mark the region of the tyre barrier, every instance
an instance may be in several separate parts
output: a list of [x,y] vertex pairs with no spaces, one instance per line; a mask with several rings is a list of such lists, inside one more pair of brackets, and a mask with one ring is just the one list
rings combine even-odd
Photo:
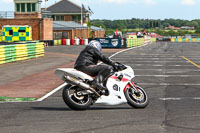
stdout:
[[75,45],[75,40],[73,39],[70,40],[70,45]]
[[44,42],[45,46],[54,46],[65,45],[69,46],[70,45],[88,45],[88,39],[62,39],[58,40],[48,40],[42,41],[40,42]]
[[200,42],[200,38],[171,38],[170,41],[173,42]]
[[157,39],[155,38],[151,38],[151,42],[156,42]]
[[127,46],[128,48],[133,47],[139,46],[144,44],[145,42],[144,38],[138,38],[136,39],[127,39]]
[[62,45],[62,40],[54,40],[54,46]]
[[12,62],[23,60],[44,56],[44,43],[42,42],[38,42],[40,43],[32,43],[22,44],[6,45],[1,45],[0,48],[0,64],[2,64]]
[[143,37],[145,38],[127,38],[126,41],[126,45],[128,48],[133,47],[139,46],[149,43],[156,42],[156,38],[152,38],[148,36]]
[[79,45],[80,43],[80,39],[75,39],[75,45]]
[[84,45],[84,39],[80,39],[80,45]]
[[88,45],[89,44],[89,40],[88,39],[84,39],[84,45]]
[[62,45],[66,45],[66,39],[62,39]]

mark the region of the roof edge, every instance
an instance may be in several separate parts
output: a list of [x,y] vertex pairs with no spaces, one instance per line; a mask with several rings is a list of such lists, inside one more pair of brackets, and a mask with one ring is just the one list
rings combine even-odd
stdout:
[[64,0],[60,0],[59,2],[55,2],[55,3],[46,8],[47,9],[61,2],[62,1]]
[[[72,4],[77,7],[81,10],[83,10],[81,9],[83,8],[69,0],[65,0]],[[57,2],[46,8],[48,11],[48,7],[49,8],[56,5],[57,4],[63,1],[65,1],[63,0],[59,0],[61,1]],[[89,11],[85,9],[84,11],[87,13],[88,11],[89,13]]]

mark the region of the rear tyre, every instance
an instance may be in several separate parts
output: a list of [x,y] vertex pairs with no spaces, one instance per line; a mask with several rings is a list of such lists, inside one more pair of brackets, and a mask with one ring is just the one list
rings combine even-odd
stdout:
[[85,110],[89,108],[89,107],[92,103],[92,99],[89,94],[87,95],[81,95],[81,92],[84,91],[85,91],[85,90],[77,86],[68,85],[64,87],[62,94],[64,102],[69,106],[69,108],[73,109],[74,110]]
[[138,86],[136,86],[139,92],[139,94],[136,94],[133,88],[130,87],[126,89],[125,93],[124,91],[125,95],[125,96],[129,105],[135,108],[145,108],[149,103],[149,99],[147,94],[144,89]]

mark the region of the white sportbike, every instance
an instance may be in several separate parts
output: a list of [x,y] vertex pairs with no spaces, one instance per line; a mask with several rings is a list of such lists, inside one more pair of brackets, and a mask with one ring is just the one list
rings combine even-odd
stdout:
[[133,69],[129,66],[126,66],[122,64],[118,63],[116,64],[118,64],[116,68],[112,68],[112,72],[110,77],[108,78],[106,87],[107,86],[109,92],[107,95],[103,95],[105,90],[96,90],[90,86],[89,82],[93,80],[93,77],[90,76],[84,73],[72,68],[62,68],[56,69],[55,74],[61,79],[67,83],[63,90],[62,96],[64,101],[71,109],[76,110],[85,110],[95,103],[97,104],[108,105],[118,105],[126,103],[135,108],[144,108],[148,105],[149,101],[148,95],[147,94],[144,89],[134,83],[133,79],[135,77]]

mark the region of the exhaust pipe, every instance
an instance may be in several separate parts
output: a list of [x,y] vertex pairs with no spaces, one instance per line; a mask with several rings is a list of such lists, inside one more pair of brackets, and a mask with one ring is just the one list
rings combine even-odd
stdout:
[[81,88],[92,91],[94,93],[99,97],[101,96],[94,88],[90,87],[91,86],[78,80],[72,77],[68,76],[64,76],[65,81],[70,84],[75,85]]

